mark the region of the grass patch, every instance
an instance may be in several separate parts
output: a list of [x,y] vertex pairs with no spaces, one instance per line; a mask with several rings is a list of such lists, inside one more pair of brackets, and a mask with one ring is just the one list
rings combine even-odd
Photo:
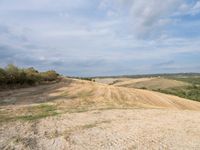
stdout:
[[200,102],[200,86],[192,85],[194,86],[186,86],[175,88],[164,89],[160,89],[156,90],[156,91],[164,93],[173,95],[178,96],[184,98],[193,100],[198,101]]
[[60,114],[57,111],[57,109],[55,105],[43,104],[40,105],[31,107],[29,107],[24,109],[24,112],[21,113],[26,114],[28,115],[24,115],[20,114],[22,115],[18,114],[20,115],[15,115],[15,112],[8,112],[5,110],[0,110],[0,123],[6,122],[19,120],[28,121],[32,121],[44,118],[51,116],[54,116]]
[[59,115],[58,114],[58,112],[56,112],[57,108],[56,110],[56,106],[52,105],[43,104],[41,105],[32,107],[30,111],[31,111],[32,114],[28,115],[18,116],[16,118],[21,120],[30,121],[36,120],[44,118],[51,116]]
[[196,85],[200,85],[200,76],[185,77],[183,77],[185,76],[181,77],[177,76],[178,77],[167,77],[167,78],[176,80],[189,83],[189,84]]
[[198,101],[200,102],[200,76],[175,76],[173,77],[169,77],[167,78],[172,79],[188,83],[191,85],[189,86],[185,86],[173,88],[165,89],[159,89],[156,91],[164,93],[169,94],[175,95],[180,97],[193,100]]
[[0,113],[0,123],[4,122],[8,122],[14,119],[14,117],[12,117],[8,114],[4,114]]

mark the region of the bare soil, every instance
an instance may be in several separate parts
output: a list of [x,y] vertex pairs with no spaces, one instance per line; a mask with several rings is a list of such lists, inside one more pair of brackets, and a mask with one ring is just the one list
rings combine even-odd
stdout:
[[200,149],[200,103],[169,95],[151,91],[128,88],[86,81],[68,79],[64,79],[59,83],[48,85],[44,85],[36,87],[19,89],[0,92],[0,149],[42,149],[50,149],[54,150],[61,149],[78,150],[109,149],[142,149]]
[[154,149],[164,149],[168,150],[171,149],[176,150],[200,149],[200,113],[193,111],[168,110],[154,109],[136,109],[118,110],[112,109],[110,110],[100,110],[78,113],[69,113],[58,116],[46,118],[35,122],[14,122],[2,125],[0,129],[0,149],[19,149],[17,150],[26,149],[26,150],[31,149],[65,150],[89,150],[120,149],[128,150],[137,149],[145,150]]

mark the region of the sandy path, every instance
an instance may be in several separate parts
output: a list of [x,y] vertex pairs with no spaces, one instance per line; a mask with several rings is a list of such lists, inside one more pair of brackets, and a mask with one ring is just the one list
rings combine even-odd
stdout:
[[63,150],[61,149],[76,150],[119,150],[140,149],[138,150],[165,149],[169,150],[171,149],[176,150],[200,149],[200,112],[192,111],[167,110],[155,109],[134,109],[128,110],[110,110],[92,111],[80,113],[65,114],[60,116],[52,117],[40,120],[36,122],[14,122],[3,125],[0,129],[0,149],[34,149]]

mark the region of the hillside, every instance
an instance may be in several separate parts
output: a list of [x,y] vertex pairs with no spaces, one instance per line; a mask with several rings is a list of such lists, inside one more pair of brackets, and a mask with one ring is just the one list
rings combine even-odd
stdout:
[[[126,88],[103,84],[87,81],[72,79],[63,79],[62,82],[49,85],[43,85],[34,87],[8,91],[4,91],[0,92],[1,114],[1,120],[13,120],[12,114],[16,115],[17,113],[17,118],[33,116],[37,116],[37,109],[39,109],[35,105],[47,104],[54,108],[54,112],[73,112],[91,110],[95,109],[128,108],[158,108],[177,109],[200,110],[200,103],[195,102],[185,99],[174,96],[164,94],[156,92],[139,89]],[[12,111],[8,108],[12,107]]]
[[119,82],[115,84],[115,82],[113,85],[126,87],[139,88],[144,88],[152,90],[163,89],[165,89],[175,87],[187,86],[190,84],[184,82],[171,79],[168,79],[159,77],[156,77],[152,78],[146,78],[130,79],[128,80],[123,82]]
[[152,91],[157,91],[162,93],[169,94],[177,96],[184,98],[193,100],[198,101],[200,101],[200,76],[196,75],[191,75],[189,74],[188,76],[178,75],[177,76],[171,75],[170,77],[170,75],[163,77],[134,78],[107,78],[103,79],[103,78],[96,80],[96,81],[101,83],[106,80],[109,84],[122,87],[134,88],[151,90]]
[[75,149],[119,149],[157,149],[161,148],[166,149],[171,148],[178,149],[187,147],[189,149],[198,148],[200,135],[197,134],[200,128],[199,112],[200,108],[200,103],[177,97],[156,92],[139,89],[128,88],[74,79],[63,79],[61,82],[53,84],[43,85],[27,88],[18,89],[0,92],[0,122],[1,126],[0,131],[0,149]]

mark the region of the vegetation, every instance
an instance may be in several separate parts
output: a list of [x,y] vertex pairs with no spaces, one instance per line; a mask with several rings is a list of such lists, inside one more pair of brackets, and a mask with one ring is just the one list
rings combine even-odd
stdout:
[[[153,80],[143,82],[133,83],[127,84],[122,86],[128,87],[132,87],[135,88],[151,90],[173,95],[188,99],[194,100],[200,102],[200,73],[178,73],[176,74],[156,74],[138,75],[126,76],[122,76],[120,77],[136,78],[140,78],[149,77],[147,78],[154,77],[160,77]],[[182,83],[186,83],[185,85],[183,84],[177,85],[172,83],[176,80],[177,81],[181,81]],[[113,85],[119,81],[117,80],[112,83]]]
[[32,107],[31,110],[32,110],[32,114],[30,115],[19,116],[15,118],[18,119],[28,121],[38,120],[39,119],[46,118],[46,117],[58,115],[56,107],[53,105],[42,104],[42,105]]
[[81,80],[94,81],[92,78],[88,77],[74,77],[77,79]]
[[196,77],[200,76],[200,73],[164,73],[160,74],[149,74],[133,75],[127,75],[111,76],[96,76],[92,78],[143,78],[156,77],[160,77],[173,78],[188,77],[193,77],[197,76]]
[[174,79],[180,81],[186,82],[190,84],[189,86],[184,86],[171,88],[165,89],[158,89],[157,91],[168,94],[170,94],[185,98],[193,100],[198,101],[200,102],[200,77],[198,76],[193,76],[189,75],[191,76],[175,76],[169,77],[167,78]]
[[[189,83],[188,85],[184,85],[175,87],[165,88],[157,86],[155,89],[151,89],[153,88],[146,85],[142,85],[141,87],[136,87],[142,89],[152,90],[168,94],[170,94],[184,98],[193,100],[198,101],[200,101],[200,73],[176,73],[174,74],[155,74],[137,75],[130,75],[118,76],[94,77],[95,78],[118,78],[122,77],[131,78],[135,78],[154,77],[161,77],[166,79],[170,79],[180,81],[187,83]],[[112,83],[111,84],[111,85],[116,83],[120,81],[117,80]]]
[[167,78],[176,80],[185,82],[189,83],[193,85],[200,85],[200,75],[198,76],[177,76],[167,77]]
[[57,111],[57,107],[54,105],[44,104],[40,104],[42,105],[33,106],[24,108],[24,110],[20,113],[25,113],[23,114],[17,114],[17,115],[5,110],[0,110],[0,123],[12,121],[18,120],[29,121],[39,120],[40,119],[52,116],[59,115],[59,113]]
[[200,87],[198,86],[182,86],[184,87],[174,88],[164,89],[160,89],[156,90],[156,91],[164,93],[169,94],[175,95],[183,98],[194,100],[196,101],[200,101]]
[[50,71],[43,72],[39,72],[32,67],[27,69],[18,68],[18,67],[12,64],[10,64],[6,66],[8,67],[2,68],[0,68],[0,87],[12,87],[26,85],[32,85],[39,84],[45,82],[57,80],[59,76],[59,74],[52,70]]
[[[157,85],[154,87],[151,86],[154,85],[150,83],[154,80],[148,81],[149,84],[142,83],[142,86],[137,86],[136,86],[137,84],[133,84],[135,85],[131,87],[135,87],[137,88],[150,90],[157,91],[163,93],[169,94],[177,96],[184,98],[193,100],[198,101],[200,102],[200,73],[178,73],[176,74],[158,74],[140,75],[126,76],[124,77],[134,78],[153,77],[161,77],[166,79],[170,79],[178,81],[181,81],[188,84],[179,86],[173,87],[171,87],[165,88],[165,86]],[[157,78],[156,80],[158,80]]]

